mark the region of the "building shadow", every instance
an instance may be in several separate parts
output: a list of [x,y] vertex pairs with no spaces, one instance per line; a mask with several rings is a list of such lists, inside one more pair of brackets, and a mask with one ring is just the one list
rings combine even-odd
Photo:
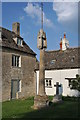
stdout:
[[[46,120],[51,120],[54,119],[52,120],[65,119],[63,118],[68,119],[70,118],[73,119],[78,118],[76,119],[80,118],[79,113],[80,115],[80,111],[78,111],[79,109],[78,108],[78,104],[76,104],[73,106],[74,103],[73,102],[71,106],[69,105],[71,104],[66,101],[62,103],[54,103],[54,105],[51,101],[50,103],[51,104],[47,107],[42,108],[38,110],[35,110],[31,112],[22,114],[19,115],[20,118],[30,120],[35,120],[33,119],[38,120],[36,119],[43,120],[41,119]],[[70,107],[74,106],[73,107],[73,108]]]
[[16,119],[23,120],[58,120],[63,119],[61,120],[65,119],[66,120],[70,119],[74,120],[73,119],[75,120],[80,119],[80,110],[79,108],[80,104],[80,100],[78,101],[74,101],[76,102],[72,101],[72,103],[70,100],[66,100],[68,101],[65,101],[61,103],[54,103],[54,105],[51,101],[49,104],[49,106],[42,108],[38,110],[33,110],[32,108],[31,112],[27,112],[19,114],[13,118],[4,118],[1,120],[18,120]]

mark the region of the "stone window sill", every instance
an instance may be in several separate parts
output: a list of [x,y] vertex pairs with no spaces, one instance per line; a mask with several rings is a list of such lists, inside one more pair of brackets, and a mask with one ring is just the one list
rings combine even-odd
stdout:
[[44,86],[47,88],[52,88],[52,86]]
[[22,67],[11,66],[13,67],[11,68],[19,69]]

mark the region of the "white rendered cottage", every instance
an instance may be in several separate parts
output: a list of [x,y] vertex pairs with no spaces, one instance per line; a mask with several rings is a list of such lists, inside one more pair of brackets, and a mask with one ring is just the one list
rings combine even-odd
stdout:
[[[62,94],[64,96],[78,96],[79,94],[80,93],[76,90],[72,90],[70,89],[69,80],[73,78],[76,78],[76,74],[80,74],[79,55],[80,47],[74,48],[69,48],[69,42],[66,38],[66,36],[64,33],[64,37],[65,38],[61,39],[60,44],[60,50],[52,51],[45,51],[45,91],[47,95],[55,95],[56,93],[56,89],[55,85],[58,83],[60,85],[59,90],[59,94]],[[37,67],[36,70],[36,94],[38,94],[39,84],[39,67]]]

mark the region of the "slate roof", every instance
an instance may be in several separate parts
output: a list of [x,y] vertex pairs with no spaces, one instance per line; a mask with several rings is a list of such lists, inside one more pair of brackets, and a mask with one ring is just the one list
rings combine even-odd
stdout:
[[[68,48],[67,50],[63,51],[59,50],[53,51],[45,51],[45,69],[48,70],[52,70],[65,69],[80,68],[80,56],[79,58],[80,52],[80,47],[76,47],[78,48]],[[39,70],[39,62],[36,66],[36,70]]]
[[80,56],[79,58],[80,52],[80,47],[76,47],[78,48],[68,48],[67,50],[63,51],[59,50],[53,51],[46,51],[45,54],[45,69],[67,69],[71,68],[69,69],[74,68],[80,68]]
[[[2,44],[2,47],[4,47],[12,49],[18,50],[22,52],[28,53],[29,54],[36,55],[35,51],[34,53],[33,51],[25,42],[21,36],[19,36],[13,32],[7,29],[0,27],[1,34],[2,40],[1,42],[0,40],[0,47]],[[23,40],[23,48],[22,46],[18,46],[15,42],[13,38],[14,38],[17,37]]]

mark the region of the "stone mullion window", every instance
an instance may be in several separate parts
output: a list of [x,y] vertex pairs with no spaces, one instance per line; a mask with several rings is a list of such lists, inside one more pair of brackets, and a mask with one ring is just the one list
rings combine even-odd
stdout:
[[52,78],[45,78],[45,87],[50,88],[52,88]]
[[15,57],[16,56],[12,55],[12,66],[15,66]]
[[17,64],[17,56],[15,56],[15,66],[18,67]]
[[23,46],[22,45],[22,40],[19,38],[17,38],[17,45]]
[[48,86],[48,80],[46,80],[46,86]]
[[16,56],[16,67],[19,67],[19,56]]
[[49,80],[49,86],[51,86],[51,80]]
[[12,66],[16,67],[20,67],[19,62],[20,64],[20,56],[12,55]]

